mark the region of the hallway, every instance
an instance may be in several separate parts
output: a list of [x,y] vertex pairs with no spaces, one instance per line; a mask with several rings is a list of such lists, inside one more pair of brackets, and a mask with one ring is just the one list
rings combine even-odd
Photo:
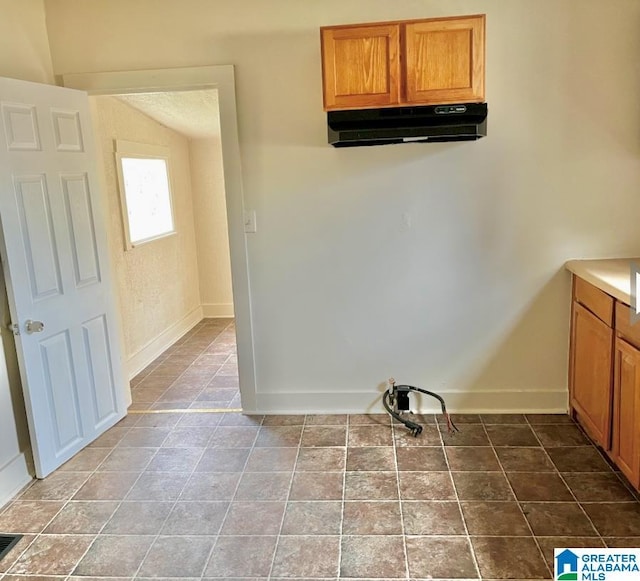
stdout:
[[132,405],[129,410],[207,409],[241,408],[238,379],[235,326],[233,319],[205,319],[184,337],[168,349],[157,359],[132,380]]

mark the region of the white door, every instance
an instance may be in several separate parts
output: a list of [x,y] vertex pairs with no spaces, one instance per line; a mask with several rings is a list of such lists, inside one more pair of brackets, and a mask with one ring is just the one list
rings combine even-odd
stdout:
[[126,391],[115,302],[112,293],[104,216],[96,174],[96,160],[87,96],[85,92],[0,77],[0,223],[3,239],[0,249],[8,290],[12,321],[15,326],[17,348],[37,476],[43,478],[126,415]]

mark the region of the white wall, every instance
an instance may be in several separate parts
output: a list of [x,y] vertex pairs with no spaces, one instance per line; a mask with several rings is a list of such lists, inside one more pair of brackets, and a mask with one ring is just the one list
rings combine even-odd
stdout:
[[30,481],[33,470],[28,429],[20,378],[14,337],[7,327],[11,321],[3,272],[0,268],[0,508],[21,488]]
[[226,208],[224,179],[220,135],[210,139],[193,139],[189,141],[195,229],[200,285],[200,295],[205,317],[234,317],[229,243]]
[[[129,375],[133,376],[194,325],[202,319],[191,181],[191,170],[188,139],[113,97],[96,97],[92,102],[96,124],[95,130],[99,144],[109,212],[109,244],[117,288]],[[172,200],[176,234],[135,247],[125,251],[120,193],[117,179],[114,140],[125,140],[166,147],[169,151],[169,164],[172,192]]]
[[[257,211],[259,231],[248,239],[259,407],[263,409],[303,408],[356,409],[373,402],[377,387],[388,377],[446,392],[455,409],[561,409],[566,400],[569,277],[561,267],[568,258],[637,255],[640,249],[640,195],[639,96],[640,4],[635,0],[580,0],[394,0],[263,1],[259,0],[105,1],[47,0],[47,23],[56,74],[216,64],[235,64],[246,207]],[[489,105],[489,136],[480,142],[334,150],[327,146],[321,95],[319,32],[320,25],[477,13],[487,12],[487,98]]]
[[[0,271],[0,507],[31,479],[29,465],[31,461],[29,446],[28,432],[13,336],[6,328],[10,320],[4,279]],[[0,76],[53,84],[53,72],[45,23],[44,0],[0,0]],[[7,195],[7,191],[0,194]]]

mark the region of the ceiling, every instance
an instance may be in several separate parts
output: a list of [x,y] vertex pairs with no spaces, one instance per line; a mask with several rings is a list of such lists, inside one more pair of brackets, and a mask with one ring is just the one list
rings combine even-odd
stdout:
[[220,129],[218,103],[218,91],[214,89],[209,90],[179,91],[160,93],[145,93],[121,95],[116,98],[147,115],[162,124],[192,139],[212,138],[219,136]]

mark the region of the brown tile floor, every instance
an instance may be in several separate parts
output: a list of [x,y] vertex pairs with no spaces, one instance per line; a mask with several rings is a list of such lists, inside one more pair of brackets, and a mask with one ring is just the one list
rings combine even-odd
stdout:
[[455,417],[462,432],[450,437],[434,415],[420,417],[426,429],[417,440],[385,415],[244,416],[238,413],[188,413],[187,408],[233,408],[239,405],[233,326],[230,320],[204,322],[134,380],[134,409],[179,409],[173,413],[131,415],[47,479],[31,486],[0,513],[0,532],[25,534],[23,540],[0,564],[1,581],[95,578],[282,579],[548,579],[554,546],[640,546],[640,505],[615,473],[566,416],[468,415]]

